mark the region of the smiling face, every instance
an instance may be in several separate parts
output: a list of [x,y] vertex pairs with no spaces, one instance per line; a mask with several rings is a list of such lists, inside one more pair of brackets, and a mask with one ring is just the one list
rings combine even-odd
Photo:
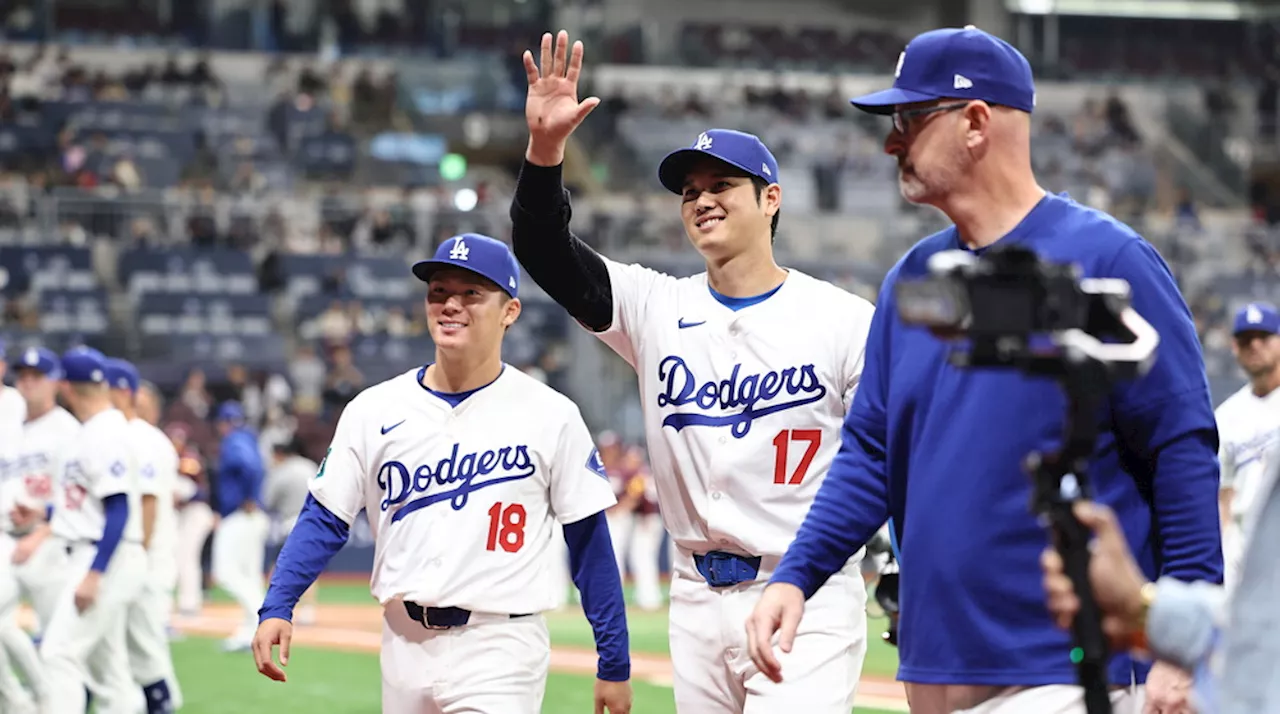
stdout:
[[433,273],[428,283],[426,306],[429,332],[438,350],[461,351],[481,356],[493,351],[500,352],[503,333],[519,316],[522,304],[491,281],[473,272],[455,268],[445,268]]
[[681,212],[686,233],[697,250],[707,259],[735,257],[760,243],[767,245],[771,242],[773,217],[780,211],[781,187],[774,183],[758,190],[751,177],[741,170],[715,159],[707,158],[694,163],[684,181]]

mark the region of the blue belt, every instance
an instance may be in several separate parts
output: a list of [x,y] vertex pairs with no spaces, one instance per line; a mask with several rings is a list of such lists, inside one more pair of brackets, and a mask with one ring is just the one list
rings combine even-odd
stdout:
[[693,558],[697,570],[711,587],[726,587],[756,580],[762,560],[759,556],[745,556],[719,551],[713,551],[705,554],[694,554]]
[[[404,606],[409,617],[429,629],[449,629],[464,626],[469,623],[472,611],[456,607],[439,608],[435,607],[424,607],[417,603],[405,601]],[[513,614],[508,617],[512,619],[529,616],[529,612],[525,614]]]

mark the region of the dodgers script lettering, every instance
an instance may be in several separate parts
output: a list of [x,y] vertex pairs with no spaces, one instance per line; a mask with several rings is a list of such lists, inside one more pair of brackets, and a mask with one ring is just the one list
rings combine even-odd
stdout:
[[[716,415],[694,412],[680,411],[667,415],[662,424],[678,431],[688,426],[730,426],[731,434],[736,438],[745,437],[756,419],[778,412],[806,405],[820,400],[827,395],[827,388],[820,382],[813,364],[741,376],[742,364],[735,365],[729,377],[724,380],[700,382],[683,358],[674,355],[665,358],[658,364],[658,376],[663,384],[663,391],[657,395],[657,406],[691,407],[705,411],[742,409],[736,413]],[[784,393],[794,399],[768,403]]]
[[[394,506],[405,503],[392,517],[393,523],[420,509],[439,502],[448,501],[454,510],[461,510],[467,505],[470,495],[476,491],[503,483],[530,478],[537,472],[527,445],[506,446],[493,450],[460,454],[460,444],[454,444],[449,455],[433,465],[425,464],[412,468],[399,461],[387,461],[379,468],[377,485],[387,493],[380,506],[384,512]],[[415,499],[416,494],[426,494]],[[433,490],[434,486],[445,490]]]

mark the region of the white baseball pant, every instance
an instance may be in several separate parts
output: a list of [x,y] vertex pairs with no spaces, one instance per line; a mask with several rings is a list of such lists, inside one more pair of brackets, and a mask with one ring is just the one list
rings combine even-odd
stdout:
[[540,714],[550,662],[550,640],[545,620],[540,614],[517,618],[473,613],[468,625],[444,630],[432,630],[409,617],[401,601],[392,601],[384,608],[384,625],[380,660],[382,676],[382,711],[386,714]]
[[676,711],[686,714],[846,714],[852,709],[867,646],[865,610],[866,592],[856,559],[835,575],[808,601],[790,654],[775,649],[786,677],[778,684],[761,674],[750,659],[745,626],[779,558],[765,557],[757,580],[723,588],[711,588],[695,570],[690,552],[681,547],[673,568],[669,627]]
[[[0,711],[24,712],[32,710],[35,699],[41,699],[45,692],[43,675],[37,651],[29,635],[18,626],[16,612],[20,597],[19,586],[11,561],[15,540],[8,533],[0,533]],[[32,693],[27,692],[17,678],[11,664],[21,671],[31,685]]]
[[129,606],[126,618],[126,642],[130,667],[134,681],[141,687],[147,687],[161,681],[167,681],[171,704],[175,710],[181,707],[182,699],[170,652],[167,629],[172,606],[173,589],[171,572],[166,574],[163,568],[152,567],[148,580],[139,596]]
[[246,643],[251,641],[258,624],[257,610],[262,606],[265,595],[264,575],[267,539],[270,527],[269,517],[261,509],[250,512],[238,510],[222,519],[214,535],[212,566],[215,581],[232,596],[242,610],[242,624],[232,639]]
[[[990,699],[975,707],[961,711],[955,714],[1086,714],[1083,698],[1083,690],[1077,686],[1065,685],[1050,685],[1018,689]],[[1144,687],[1139,685],[1131,688],[1113,690],[1110,697],[1114,714],[1141,714],[1145,700]],[[932,709],[922,702],[911,699],[912,712],[948,714],[944,708]]]
[[659,577],[659,561],[664,531],[658,514],[640,514],[634,511],[606,514],[620,574],[630,572],[635,589],[636,606],[646,610],[658,610],[662,604],[662,595]]
[[202,608],[203,600],[203,580],[202,553],[204,545],[214,527],[215,517],[214,512],[208,504],[202,501],[194,501],[186,504],[178,512],[178,566],[177,604],[179,611],[185,614],[198,614]]
[[86,687],[92,679],[101,687],[95,693],[96,711],[100,714],[133,714],[144,707],[141,693],[130,675],[125,642],[125,619],[129,604],[140,596],[146,577],[146,554],[140,543],[120,542],[106,570],[102,575],[95,603],[81,613],[75,605],[75,591],[89,570],[98,548],[92,543],[76,543],[68,547],[68,577],[41,643],[40,652],[45,668],[49,689],[48,714],[83,714],[86,707]]

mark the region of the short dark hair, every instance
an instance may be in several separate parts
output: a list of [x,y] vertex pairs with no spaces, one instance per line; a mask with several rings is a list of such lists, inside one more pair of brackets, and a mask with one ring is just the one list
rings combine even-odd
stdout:
[[[760,202],[763,191],[771,184],[764,179],[752,175],[751,179],[758,205]],[[772,216],[771,231],[771,242],[776,241],[776,236],[780,215],[780,209]]]

